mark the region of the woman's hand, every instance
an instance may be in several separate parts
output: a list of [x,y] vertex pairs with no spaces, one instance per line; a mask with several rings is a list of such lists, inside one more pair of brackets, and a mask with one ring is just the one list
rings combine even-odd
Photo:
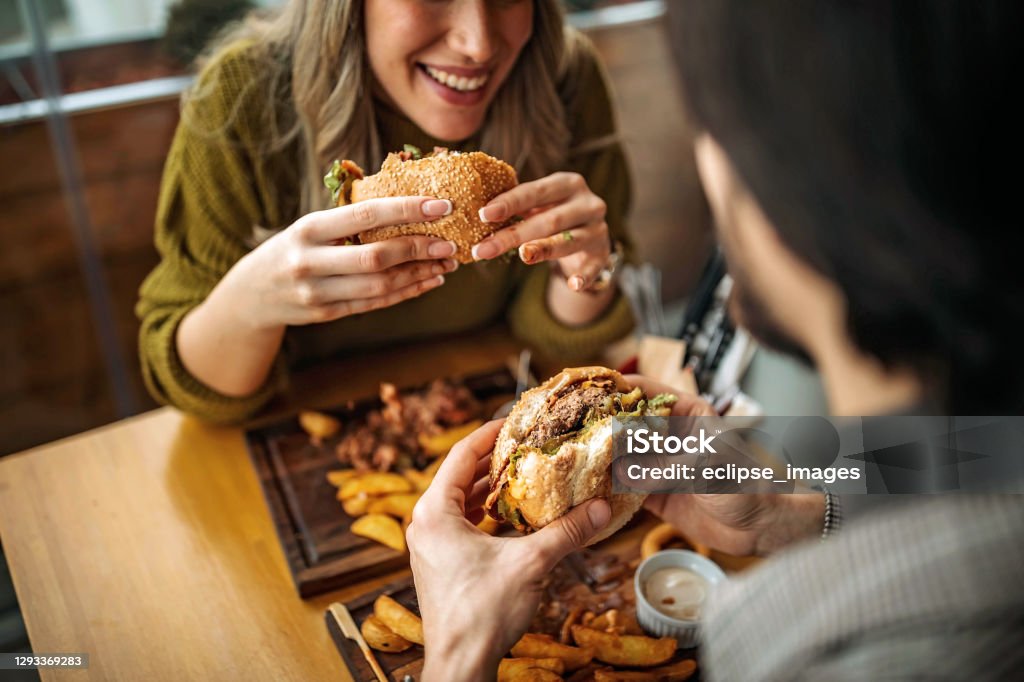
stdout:
[[592,500],[571,510],[569,514],[531,535],[512,538],[492,537],[475,527],[484,514],[481,507],[487,495],[490,454],[503,420],[488,423],[454,446],[415,508],[407,536],[418,599],[424,627],[425,659],[423,678],[426,682],[494,679],[498,661],[527,629],[540,601],[543,578],[559,560],[582,545],[608,523],[611,511],[605,500]]
[[434,219],[451,212],[451,202],[424,197],[403,197],[371,200],[306,215],[250,252],[232,267],[203,302],[185,315],[176,332],[177,353],[186,369],[203,384],[227,396],[248,397],[265,384],[287,326],[324,322],[396,304],[442,285],[445,274],[456,268],[454,243],[424,236],[404,236],[365,245],[340,245],[345,239],[370,228]]
[[451,202],[423,197],[401,197],[373,200],[308,214],[252,251],[229,272],[221,286],[230,293],[238,313],[252,327],[263,328],[324,322],[392,305],[420,295],[443,284],[445,274],[456,268],[454,243],[426,236],[404,236],[364,245],[338,245],[366,229],[435,219],[451,212]]
[[[824,497],[819,494],[701,494],[670,493],[649,495],[644,505],[651,512],[680,529],[691,540],[730,554],[741,556],[769,554],[797,540],[816,536],[821,533],[824,517]],[[709,403],[697,397],[681,393],[671,387],[639,375],[631,375],[626,378],[631,384],[642,386],[647,394],[673,393],[681,397],[673,409],[672,416],[687,417],[715,416],[715,412]]]
[[523,183],[495,198],[479,212],[484,222],[502,222],[516,215],[525,219],[498,231],[475,246],[472,253],[475,259],[490,259],[517,248],[524,263],[533,264],[545,261],[556,261],[566,278],[570,290],[581,291],[593,283],[609,260],[611,245],[607,223],[605,202],[591,191],[582,175],[569,172],[558,172],[541,179]]

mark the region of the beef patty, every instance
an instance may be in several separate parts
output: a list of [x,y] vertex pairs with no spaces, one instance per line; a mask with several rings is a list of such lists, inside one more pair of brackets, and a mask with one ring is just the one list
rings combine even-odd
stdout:
[[555,402],[537,422],[522,443],[526,445],[539,448],[551,439],[580,429],[590,408],[602,405],[607,397],[615,391],[614,386],[592,386],[579,390],[572,390],[557,398]]

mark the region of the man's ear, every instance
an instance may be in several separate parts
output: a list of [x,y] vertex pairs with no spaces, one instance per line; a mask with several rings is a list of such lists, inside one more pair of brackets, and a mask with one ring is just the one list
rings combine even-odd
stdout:
[[745,286],[756,290],[757,298],[770,308],[775,319],[784,325],[792,336],[806,342],[808,319],[812,317],[838,323],[845,305],[843,298],[835,284],[804,261],[786,244],[756,198],[736,171],[727,153],[709,133],[702,133],[695,141],[695,152],[699,172],[718,227],[718,234],[731,267],[738,267],[746,276]]
[[[784,247],[776,231],[762,210],[756,199],[736,172],[726,152],[709,133],[703,132],[695,139],[695,153],[699,173],[713,213],[719,228],[720,236],[728,242],[746,247],[749,242],[762,244],[770,239],[773,248]],[[747,254],[735,254],[745,259]]]

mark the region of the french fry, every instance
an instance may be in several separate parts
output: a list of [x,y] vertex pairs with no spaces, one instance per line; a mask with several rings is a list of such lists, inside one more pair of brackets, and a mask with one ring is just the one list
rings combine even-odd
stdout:
[[474,420],[460,426],[454,427],[434,435],[419,434],[418,442],[426,455],[436,457],[447,454],[454,445],[482,425],[482,420]]
[[[564,671],[564,664],[559,658],[502,658],[499,663],[497,675],[498,682],[524,682],[528,680],[540,680],[549,679],[560,680],[560,676]],[[544,671],[555,675],[550,678],[538,673],[533,673],[534,670]]]
[[653,638],[644,636],[611,634],[583,626],[572,626],[571,630],[574,640],[578,645],[592,650],[594,658],[612,665],[631,667],[650,667],[659,665],[671,659],[677,648],[677,640],[671,637]]
[[420,497],[420,493],[396,493],[373,499],[369,504],[366,512],[385,514],[401,519],[411,516],[413,508]]
[[383,514],[368,514],[355,520],[350,527],[351,532],[356,535],[374,540],[399,552],[406,552],[406,546],[404,534],[398,522],[391,517]]
[[401,652],[412,646],[411,642],[393,632],[377,616],[370,614],[363,622],[360,629],[364,639],[370,647],[380,651],[393,652]]
[[337,496],[339,500],[344,501],[361,494],[374,495],[380,495],[396,493],[403,493],[411,491],[412,485],[409,480],[398,474],[381,472],[372,472],[348,480],[339,489]]
[[542,659],[551,658],[559,658],[563,663],[566,671],[572,671],[585,666],[591,661],[593,654],[591,650],[562,644],[549,635],[527,633],[510,649],[513,657]]
[[385,626],[398,635],[409,641],[422,645],[424,641],[421,619],[388,595],[380,595],[374,603],[374,615],[383,622]]
[[340,469],[340,470],[327,471],[326,478],[330,484],[340,488],[342,486],[348,481],[359,476],[360,472],[354,469]]
[[477,525],[478,528],[489,535],[495,535],[500,527],[500,522],[499,522],[489,515],[485,514],[482,520]]
[[335,435],[341,430],[341,423],[335,418],[331,416],[320,412],[312,411],[303,411],[299,413],[298,418],[300,425],[307,433],[315,443],[319,444],[322,440]]
[[371,496],[365,494],[361,494],[342,501],[342,506],[346,514],[354,518],[362,516],[367,513],[368,507],[372,500]]

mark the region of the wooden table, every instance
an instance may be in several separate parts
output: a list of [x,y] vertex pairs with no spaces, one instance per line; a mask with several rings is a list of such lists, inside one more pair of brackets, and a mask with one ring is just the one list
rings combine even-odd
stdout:
[[[395,577],[396,573],[307,601],[298,598],[244,444],[241,428],[211,427],[167,407],[0,460],[0,532],[33,649],[38,653],[85,652],[91,657],[88,670],[41,670],[43,680],[348,680],[348,675],[323,623],[327,605]],[[294,394],[306,396],[305,404],[323,406],[374,393],[381,379],[411,386],[439,376],[467,374],[494,368],[518,350],[504,330],[496,329],[471,338],[451,339],[373,354],[298,378]]]

